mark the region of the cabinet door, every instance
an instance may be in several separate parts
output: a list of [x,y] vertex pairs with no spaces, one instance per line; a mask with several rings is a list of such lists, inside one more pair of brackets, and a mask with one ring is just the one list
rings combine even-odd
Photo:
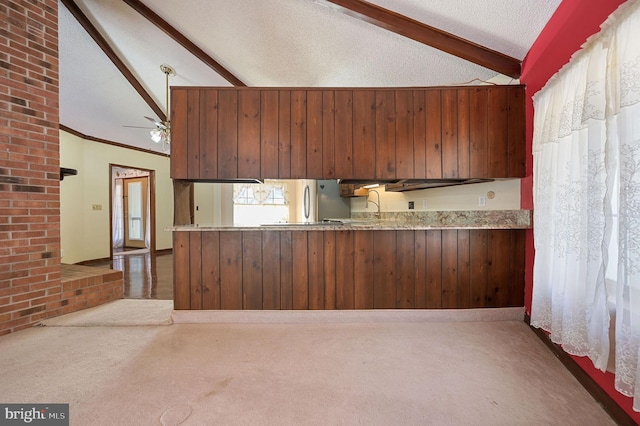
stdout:
[[442,178],[441,132],[441,90],[425,90],[426,133],[425,137],[426,141],[426,177],[429,179],[438,179]]
[[199,164],[199,176],[203,179],[214,179],[218,177],[218,109],[218,90],[210,89],[204,89],[200,91],[199,114],[199,125],[200,129],[199,148],[200,161]]
[[260,133],[261,149],[260,153],[261,157],[261,177],[266,178],[278,178],[279,158],[278,136],[279,94],[278,90],[266,90],[262,92],[260,113],[261,127]]
[[218,96],[219,111],[218,114],[218,178],[236,178],[238,175],[238,90],[220,90]]
[[255,90],[240,90],[238,96],[238,177],[245,178],[257,178],[262,176],[260,164],[261,158],[261,144],[260,127],[261,121],[260,117],[261,91]]
[[427,165],[426,160],[426,99],[424,90],[413,90],[413,151],[414,177],[418,179],[422,179],[426,178]]
[[375,178],[380,179],[394,179],[396,176],[396,161],[395,120],[395,91],[391,90],[376,90],[376,109],[375,166]]
[[292,127],[291,122],[291,91],[287,90],[279,90],[278,120],[278,177],[282,179],[291,179],[291,131]]
[[187,142],[188,143],[187,129],[188,113],[187,109],[188,93],[188,89],[172,89],[171,95],[172,141],[171,149],[172,153],[171,158],[171,178],[176,179],[189,179],[190,177],[187,164],[188,154]]
[[335,157],[335,167],[336,177],[346,179],[354,177],[353,162],[354,149],[353,142],[353,91],[349,90],[335,90],[335,121],[334,125]]
[[291,96],[291,178],[294,179],[306,178],[307,166],[307,146],[306,142],[307,134],[307,92],[304,90],[292,90]]
[[507,89],[503,87],[493,87],[488,89],[488,115],[487,119],[488,135],[488,172],[490,177],[507,177],[509,174],[508,138]]
[[[442,178],[459,178],[458,161],[458,154],[459,150],[458,143],[458,114],[457,89],[441,90],[441,142],[442,164]],[[460,147],[461,151],[465,147]]]
[[471,89],[457,89],[457,143],[458,147],[457,154],[457,158],[458,178],[470,178],[470,152],[469,148],[470,142],[470,127],[469,116],[470,112],[469,103],[469,94]]
[[508,142],[509,168],[508,177],[522,177],[526,176],[526,142],[525,119],[525,93],[524,88],[520,86],[508,88]]
[[414,134],[413,105],[413,90],[400,89],[395,91],[395,127],[396,157],[396,177],[410,179],[415,177],[414,164]]
[[323,179],[333,179],[338,178],[335,172],[335,157],[336,153],[335,138],[335,95],[333,90],[323,90],[322,119],[322,144],[323,166],[322,175]]
[[353,90],[353,172],[354,176],[360,179],[371,179],[375,178],[376,128],[375,91],[371,90]]
[[488,110],[487,106],[488,102],[488,93],[486,88],[476,88],[470,92],[470,174],[470,178],[478,178],[497,177],[495,176],[489,176],[488,165]]
[[323,178],[323,92],[320,90],[309,90],[307,93],[307,109],[306,120],[307,124],[306,145],[306,178],[315,179],[319,179]]

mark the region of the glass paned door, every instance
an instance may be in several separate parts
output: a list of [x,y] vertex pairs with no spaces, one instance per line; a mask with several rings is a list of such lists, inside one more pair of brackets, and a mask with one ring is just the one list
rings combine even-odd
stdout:
[[125,229],[125,247],[145,248],[146,220],[147,187],[148,181],[148,177],[124,179],[124,200],[123,205],[124,209]]

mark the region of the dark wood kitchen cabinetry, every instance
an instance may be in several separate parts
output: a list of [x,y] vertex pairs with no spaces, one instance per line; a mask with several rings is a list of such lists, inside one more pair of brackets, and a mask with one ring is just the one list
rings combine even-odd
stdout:
[[475,87],[358,89],[346,88],[325,89],[315,88],[238,88],[172,87],[171,112],[172,136],[171,175],[173,179],[199,181],[240,178],[404,179],[477,178],[505,178],[524,177],[525,171],[524,87],[520,86],[473,86]]
[[512,307],[524,306],[524,229],[435,229],[430,230],[240,231],[174,231],[175,309],[253,310],[268,309],[418,309]]

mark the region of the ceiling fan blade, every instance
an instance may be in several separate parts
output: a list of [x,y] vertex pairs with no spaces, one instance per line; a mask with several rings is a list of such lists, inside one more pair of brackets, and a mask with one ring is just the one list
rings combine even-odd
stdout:
[[143,118],[145,118],[153,123],[159,128],[164,129],[166,129],[166,125],[159,121],[150,117],[146,116]]
[[153,128],[148,127],[136,126],[123,125],[122,127],[130,128],[134,128],[143,129],[151,130]]

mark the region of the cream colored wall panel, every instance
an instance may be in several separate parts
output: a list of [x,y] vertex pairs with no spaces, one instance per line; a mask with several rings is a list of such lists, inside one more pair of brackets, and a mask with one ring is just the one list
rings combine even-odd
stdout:
[[202,225],[206,225],[221,226],[221,211],[220,194],[222,190],[221,184],[211,183],[194,183],[194,199],[195,207],[194,218],[195,224]]
[[60,151],[60,166],[78,170],[78,176],[67,176],[60,184],[60,216],[62,263],[76,263],[82,254],[83,229],[84,215],[82,208],[85,204],[82,177],[85,173],[83,160],[84,154],[84,141],[77,137],[61,132]]

